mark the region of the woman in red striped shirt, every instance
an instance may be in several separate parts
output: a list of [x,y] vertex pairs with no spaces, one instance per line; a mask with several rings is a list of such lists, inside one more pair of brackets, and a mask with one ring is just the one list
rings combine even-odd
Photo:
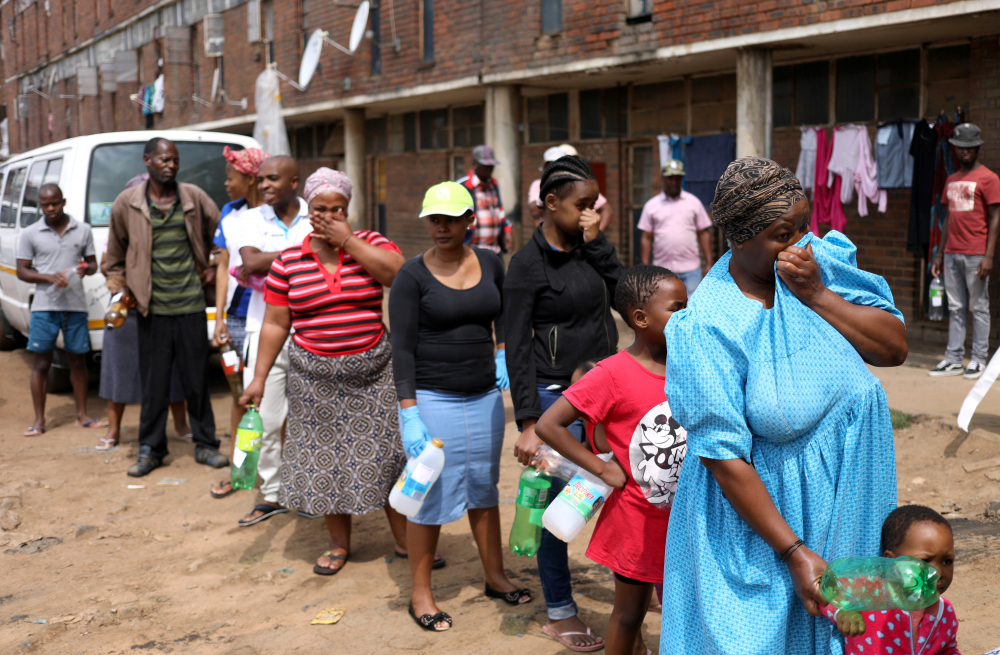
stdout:
[[397,246],[376,231],[352,231],[346,215],[353,187],[345,174],[323,167],[307,179],[304,190],[314,231],[301,244],[284,249],[272,264],[265,291],[267,307],[261,332],[254,379],[241,398],[241,403],[260,402],[268,372],[292,327],[294,331],[289,349],[288,420],[281,467],[280,505],[308,513],[325,515],[331,546],[316,562],[314,573],[332,576],[343,567],[349,555],[352,516],[385,508],[398,548],[405,548],[406,519],[387,505],[389,490],[401,473],[406,461],[399,434],[398,417],[389,339],[382,318],[383,286],[390,286],[405,260]]

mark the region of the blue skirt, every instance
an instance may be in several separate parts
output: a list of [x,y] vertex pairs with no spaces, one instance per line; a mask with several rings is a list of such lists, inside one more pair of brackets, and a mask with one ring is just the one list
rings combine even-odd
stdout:
[[422,390],[415,391],[421,419],[433,437],[444,442],[445,466],[439,478],[431,488],[419,513],[408,520],[422,525],[441,525],[458,520],[469,510],[490,508],[498,505],[499,499],[498,485],[500,472],[500,460],[504,437],[505,417],[501,392],[495,388],[485,393],[469,396]]

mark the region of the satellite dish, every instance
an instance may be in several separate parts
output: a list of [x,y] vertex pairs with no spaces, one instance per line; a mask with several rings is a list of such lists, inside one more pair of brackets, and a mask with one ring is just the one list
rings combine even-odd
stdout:
[[305,47],[303,54],[298,77],[298,84],[304,89],[308,86],[317,68],[323,45],[326,34],[323,30],[317,29],[311,35]]
[[353,23],[351,31],[348,49],[352,54],[356,52],[359,47],[361,42],[364,37],[368,21],[370,8],[370,4],[369,0],[362,0],[356,13]]
[[214,103],[217,97],[220,83],[220,69],[216,68],[213,73],[213,77],[209,102]]

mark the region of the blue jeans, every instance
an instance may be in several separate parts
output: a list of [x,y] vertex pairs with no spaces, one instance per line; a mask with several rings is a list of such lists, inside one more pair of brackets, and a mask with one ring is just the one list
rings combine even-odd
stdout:
[[685,272],[675,272],[676,276],[684,283],[689,298],[698,286],[702,278],[701,268],[699,267],[691,271]]
[[[572,595],[571,578],[568,563],[568,544],[557,538],[547,530],[543,529],[540,547],[537,553],[537,560],[542,589],[546,605],[548,619],[555,621],[570,618],[578,614],[578,609]],[[548,391],[545,384],[537,384],[542,412],[546,411],[562,394],[562,389]],[[584,442],[584,426],[580,421],[576,421],[567,428],[578,440]],[[550,497],[554,498],[568,483],[558,478],[553,478]]]

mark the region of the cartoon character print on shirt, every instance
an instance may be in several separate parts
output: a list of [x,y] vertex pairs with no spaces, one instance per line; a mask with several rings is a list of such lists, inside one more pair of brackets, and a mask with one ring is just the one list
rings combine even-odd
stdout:
[[635,428],[629,447],[629,457],[632,476],[649,502],[662,509],[669,508],[676,493],[677,483],[682,462],[686,453],[686,432],[672,415],[668,402],[664,401],[649,410]]

